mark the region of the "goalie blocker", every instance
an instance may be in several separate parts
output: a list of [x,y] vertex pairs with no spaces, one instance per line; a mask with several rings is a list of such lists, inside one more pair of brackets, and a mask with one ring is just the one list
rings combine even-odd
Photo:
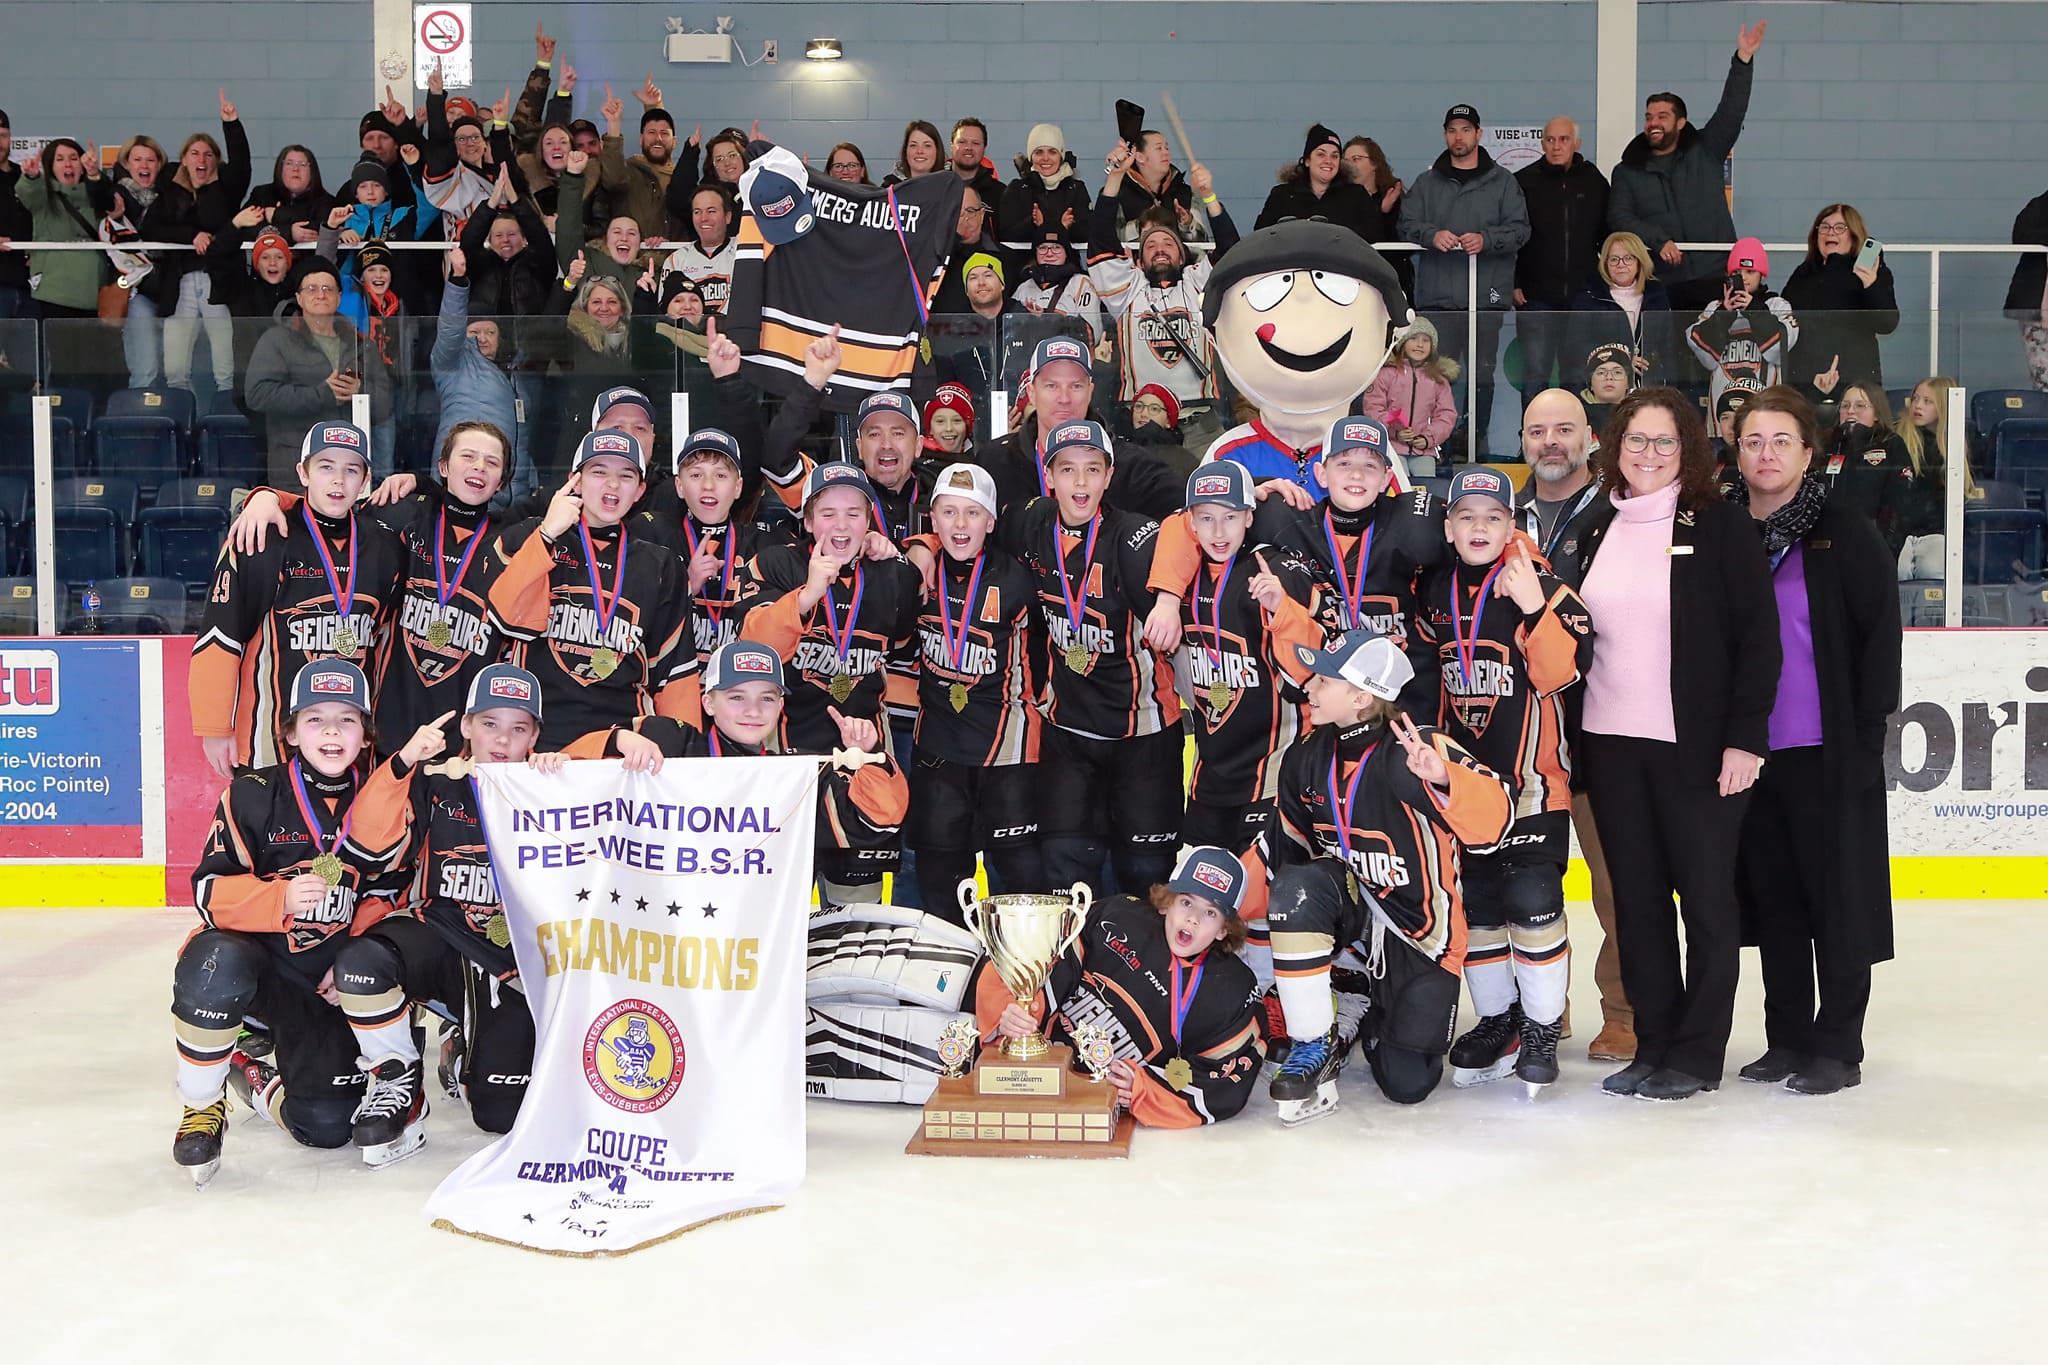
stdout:
[[807,1097],[922,1105],[935,1088],[942,1067],[936,1052],[940,1033],[952,1021],[973,1016],[962,1006],[982,950],[966,930],[923,912],[882,905],[864,905],[814,914],[810,920],[807,977]]

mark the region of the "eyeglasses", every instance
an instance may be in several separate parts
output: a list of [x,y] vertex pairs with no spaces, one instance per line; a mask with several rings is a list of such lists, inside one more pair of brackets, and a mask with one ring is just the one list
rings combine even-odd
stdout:
[[836,161],[828,164],[828,171],[832,173],[863,170],[860,163],[849,161]]
[[1760,435],[1743,436],[1738,443],[1739,449],[1746,454],[1759,454],[1767,449],[1774,455],[1789,456],[1801,449],[1805,443],[1798,437],[1788,433],[1779,433],[1767,438]]
[[1637,260],[1633,255],[1627,254],[1608,256],[1605,263],[1611,266],[1616,266],[1633,263]]
[[298,293],[317,297],[335,295],[339,292],[336,286],[324,284],[309,284],[300,285]]
[[1817,225],[1817,231],[1828,233],[1845,233],[1849,231],[1848,225],[1841,221],[1827,221]]
[[1638,455],[1653,448],[1659,455],[1668,456],[1677,452],[1681,443],[1676,435],[1661,435],[1654,437],[1638,432],[1629,432],[1620,439],[1624,450]]
[[458,143],[482,144],[485,140],[482,135],[472,131],[458,134],[452,139]]

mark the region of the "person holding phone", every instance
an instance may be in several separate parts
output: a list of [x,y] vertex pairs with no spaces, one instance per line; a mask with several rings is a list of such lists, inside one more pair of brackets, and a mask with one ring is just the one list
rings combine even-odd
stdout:
[[1783,297],[1799,319],[1801,330],[1785,375],[1812,400],[1837,403],[1848,386],[1857,382],[1882,390],[1879,338],[1892,333],[1900,321],[1892,273],[1882,259],[1882,244],[1870,236],[1861,214],[1851,204],[1833,203],[1820,210],[1808,231],[1806,256],[1785,284]]
[[392,376],[380,355],[347,318],[340,316],[340,271],[328,259],[313,255],[295,267],[293,307],[283,309],[276,324],[261,336],[250,359],[245,388],[248,408],[267,419],[268,483],[273,486],[293,487],[302,440],[319,421],[349,421],[357,393],[369,393],[372,425],[388,421],[392,414]]

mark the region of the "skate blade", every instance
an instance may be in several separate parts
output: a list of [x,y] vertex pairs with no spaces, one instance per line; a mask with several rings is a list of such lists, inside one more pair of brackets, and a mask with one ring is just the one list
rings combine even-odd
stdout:
[[1313,1120],[1334,1111],[1339,1103],[1334,1082],[1324,1082],[1315,1096],[1307,1100],[1277,1102],[1278,1117],[1283,1126],[1291,1128]]
[[215,1177],[220,1169],[221,1161],[218,1157],[202,1164],[183,1168],[192,1179],[196,1191],[204,1190]]
[[1546,1081],[1530,1081],[1524,1080],[1523,1084],[1526,1100],[1535,1101],[1551,1083]]
[[1469,1088],[1505,1078],[1513,1073],[1517,1054],[1511,1053],[1489,1066],[1481,1068],[1452,1068],[1453,1085],[1458,1088]]
[[360,1148],[365,1166],[371,1169],[382,1169],[400,1162],[417,1152],[425,1143],[426,1131],[423,1123],[415,1124],[404,1131],[400,1137],[389,1143]]

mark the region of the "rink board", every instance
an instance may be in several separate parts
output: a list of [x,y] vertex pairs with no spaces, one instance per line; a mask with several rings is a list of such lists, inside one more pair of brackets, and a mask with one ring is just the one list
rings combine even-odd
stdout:
[[[188,673],[192,638],[188,637],[24,639],[0,647],[0,779],[69,786],[99,778],[105,790],[0,791],[0,907],[152,907],[189,905],[191,870],[222,787],[189,729]],[[2048,630],[1908,630],[1901,709],[1891,724],[1886,756],[1893,893],[1897,900],[2041,899],[2048,893],[2048,699]],[[1590,883],[1584,864],[1574,858],[1564,884],[1569,900],[1589,900]]]

